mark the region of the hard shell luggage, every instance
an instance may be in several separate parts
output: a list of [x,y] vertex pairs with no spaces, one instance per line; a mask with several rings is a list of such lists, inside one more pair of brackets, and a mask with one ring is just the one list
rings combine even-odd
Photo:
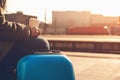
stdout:
[[31,54],[33,55],[29,55],[24,57],[18,62],[17,69],[17,76],[18,80],[75,80],[74,72],[72,63],[68,57],[64,55],[58,54]]

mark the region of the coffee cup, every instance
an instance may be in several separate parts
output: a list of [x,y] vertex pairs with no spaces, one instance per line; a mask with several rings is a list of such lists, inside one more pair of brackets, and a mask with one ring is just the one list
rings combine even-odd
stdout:
[[29,21],[29,26],[32,27],[38,27],[40,23],[40,21],[38,19],[34,18],[30,18]]

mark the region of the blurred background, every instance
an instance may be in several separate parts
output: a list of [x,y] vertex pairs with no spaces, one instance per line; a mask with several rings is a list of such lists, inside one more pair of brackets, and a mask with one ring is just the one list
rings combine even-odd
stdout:
[[[38,18],[41,22],[40,27],[43,31],[43,34],[65,34],[84,35],[120,35],[120,13],[119,9],[120,5],[119,4],[119,0],[106,0],[102,1],[98,0],[89,0],[91,1],[85,0],[56,0],[58,1],[52,0],[30,0],[8,0],[7,3],[7,11],[6,9],[7,18],[8,20],[12,20],[13,22],[13,15],[16,22],[17,21],[25,24],[25,23],[27,24],[29,17],[33,17]],[[20,15],[24,16],[22,19]]]

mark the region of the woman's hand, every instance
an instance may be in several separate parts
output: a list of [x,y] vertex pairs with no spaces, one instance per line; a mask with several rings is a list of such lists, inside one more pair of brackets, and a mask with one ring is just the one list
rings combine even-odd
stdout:
[[40,35],[41,31],[38,27],[30,27],[31,33],[31,37],[36,37]]
[[34,18],[30,18],[29,20],[29,24],[31,32],[31,36],[34,37],[36,37],[40,35],[41,31],[38,27],[40,23],[40,21]]

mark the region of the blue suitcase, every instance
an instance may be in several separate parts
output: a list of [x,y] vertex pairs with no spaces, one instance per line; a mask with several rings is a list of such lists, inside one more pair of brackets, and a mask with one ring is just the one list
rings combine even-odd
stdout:
[[18,62],[17,69],[17,76],[18,80],[75,80],[74,72],[72,63],[71,62],[67,56],[59,54],[31,54],[33,55],[29,55],[24,57]]

